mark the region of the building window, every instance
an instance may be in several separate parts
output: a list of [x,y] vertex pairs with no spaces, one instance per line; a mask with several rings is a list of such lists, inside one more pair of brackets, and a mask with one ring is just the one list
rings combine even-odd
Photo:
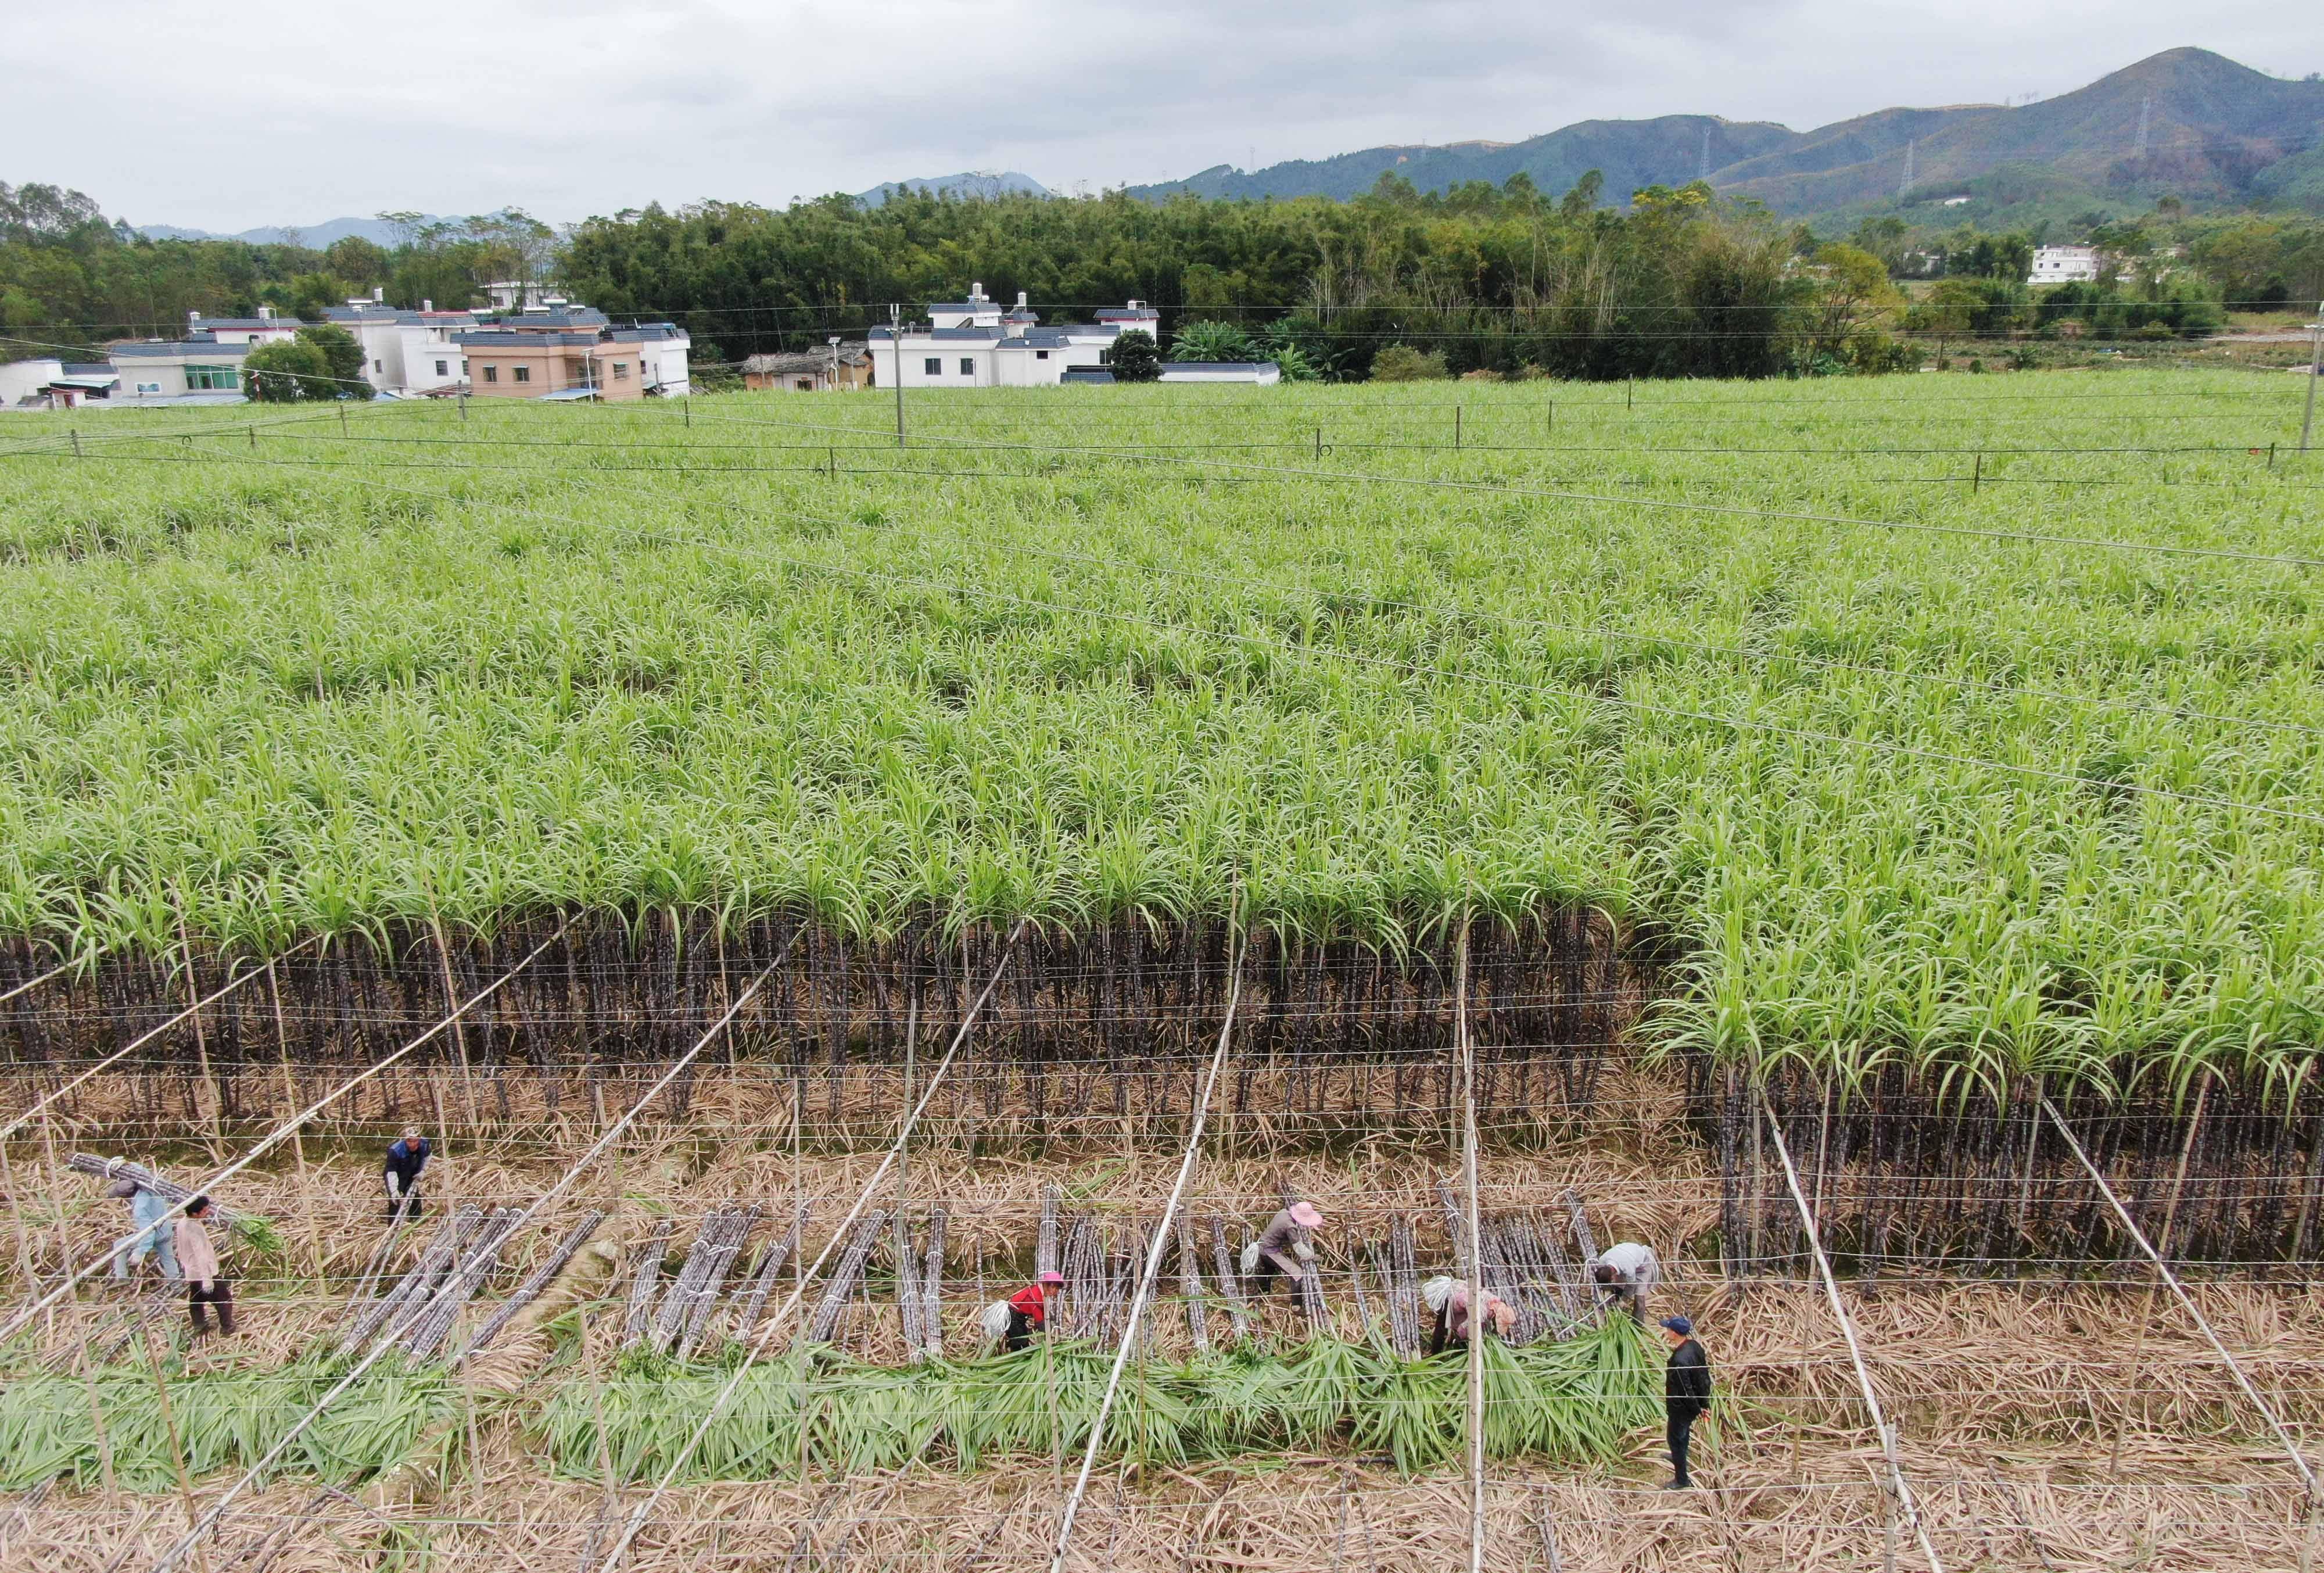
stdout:
[[1103,366],[1111,364],[1111,349],[1100,349],[1098,362],[1099,365]]
[[434,362],[435,375],[444,376],[448,375],[447,362],[443,359],[438,359]]
[[927,357],[924,362],[924,374],[930,376],[941,376],[941,357]]
[[1049,358],[1049,352],[1047,350],[1036,350],[1037,360],[1046,360]]
[[975,363],[972,357],[962,357],[960,361],[960,372],[962,375],[973,377],[975,374]]
[[615,380],[626,380],[629,374],[629,364],[622,362],[613,362],[613,375]]
[[486,364],[484,368],[484,380],[488,383],[496,383],[499,379],[499,366],[495,364]]
[[383,372],[383,360],[379,358],[374,358],[374,372]]
[[161,391],[161,384],[158,382],[141,382],[136,384],[135,392],[140,394],[159,394]]
[[232,390],[239,387],[239,379],[235,368],[226,365],[198,365],[189,364],[183,368],[189,390]]
[[808,392],[814,391],[814,384],[811,379],[802,378],[795,379],[794,386],[795,391]]
[[514,381],[518,383],[530,383],[531,368],[528,365],[520,365],[512,368]]

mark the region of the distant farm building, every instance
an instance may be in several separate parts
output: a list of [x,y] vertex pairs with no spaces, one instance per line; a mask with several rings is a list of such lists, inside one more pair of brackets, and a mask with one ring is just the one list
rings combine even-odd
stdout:
[[2089,246],[2042,246],[2035,250],[2030,273],[2026,282],[2030,285],[2054,284],[2071,282],[2094,282],[2098,278],[2099,256],[2097,248]]
[[745,386],[752,390],[790,392],[857,391],[876,386],[876,369],[866,341],[844,341],[823,350],[753,355],[740,363]]
[[677,396],[690,393],[688,359],[690,335],[669,322],[617,328],[596,309],[553,300],[541,305],[480,319],[475,328],[452,335],[467,361],[467,392],[476,396],[559,401],[603,400],[622,402],[651,396]]
[[1058,385],[1071,374],[1110,367],[1113,345],[1122,333],[1137,328],[1158,338],[1159,312],[1135,299],[1121,308],[1098,310],[1095,322],[1040,325],[1020,291],[1014,308],[1005,310],[985,295],[980,282],[964,301],[931,304],[927,323],[903,324],[899,335],[884,327],[872,329],[868,343],[875,363],[907,389]]

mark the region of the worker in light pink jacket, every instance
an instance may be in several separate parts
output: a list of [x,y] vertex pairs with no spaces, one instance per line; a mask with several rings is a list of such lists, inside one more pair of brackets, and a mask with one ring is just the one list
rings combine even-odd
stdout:
[[230,1284],[222,1275],[217,1251],[203,1220],[211,1210],[208,1197],[197,1195],[187,1203],[184,1213],[173,1225],[177,1261],[189,1290],[189,1314],[195,1337],[205,1336],[208,1330],[206,1307],[217,1307],[219,1331],[230,1337],[236,1329]]

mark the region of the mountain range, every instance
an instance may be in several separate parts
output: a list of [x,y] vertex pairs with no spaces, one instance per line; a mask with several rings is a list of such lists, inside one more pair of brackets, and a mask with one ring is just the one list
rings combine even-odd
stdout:
[[1130,188],[1131,195],[1157,201],[1182,192],[1213,198],[1355,197],[1391,173],[1426,191],[1479,180],[1499,185],[1521,171],[1547,194],[1562,194],[1591,168],[1602,171],[1607,196],[1618,203],[1637,188],[1705,179],[1722,194],[1755,199],[1788,217],[1865,213],[1967,198],[1973,212],[2036,199],[2090,201],[2169,193],[2199,206],[2266,200],[2324,210],[2324,81],[2276,79],[2207,51],[2181,47],[2151,57],[2075,91],[2023,106],[1970,105],[1882,110],[1807,131],[1707,116],[1586,121],[1523,141],[1375,147],[1322,160],[1287,162],[1249,172],[1222,164],[1176,181]]
[[963,198],[988,198],[1018,194],[1052,196],[1057,193],[1023,172],[1010,171],[965,172],[938,177],[918,178],[886,183],[856,195],[858,200],[871,207],[883,206],[891,190],[901,189]]
[[[344,217],[309,226],[289,227],[263,227],[232,234],[223,234],[166,225],[137,226],[137,234],[151,239],[217,239],[239,241],[254,245],[282,245],[295,238],[299,245],[319,250],[348,236],[360,237],[384,247],[393,247],[398,238],[396,228],[382,219]],[[436,222],[436,215],[422,215],[421,222]]]

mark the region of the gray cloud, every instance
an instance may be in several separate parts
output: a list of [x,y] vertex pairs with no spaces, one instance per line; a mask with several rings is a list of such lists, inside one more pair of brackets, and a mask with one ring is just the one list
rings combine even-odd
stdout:
[[16,134],[0,179],[62,180],[130,219],[226,229],[401,208],[475,212],[512,202],[557,218],[711,197],[766,202],[967,168],[1018,167],[1061,188],[1170,179],[1211,165],[1324,156],[1380,143],[1520,139],[1578,119],[1704,112],[1807,126],[1894,104],[1978,101],[2066,90],[2161,49],[2192,42],[2287,75],[2324,66],[2324,35],[2283,27],[2281,0],[2221,0],[2198,14],[2154,0],[2028,5],[1966,0],[1939,10],[1824,0],[1683,0],[1615,12],[1465,0],[1284,0],[1284,4],[910,0],[878,6],[825,1],[767,7],[733,0],[416,0],[387,12],[257,0],[117,0],[90,6],[21,8],[0,40]]

